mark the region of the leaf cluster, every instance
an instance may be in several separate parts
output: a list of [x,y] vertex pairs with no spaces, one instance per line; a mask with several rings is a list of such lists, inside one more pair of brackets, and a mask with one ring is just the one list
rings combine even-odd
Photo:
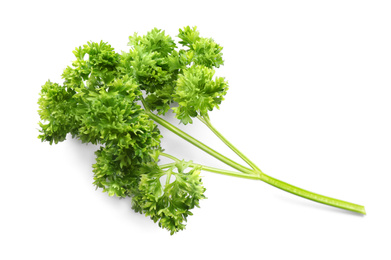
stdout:
[[[193,162],[178,161],[171,167],[164,171],[155,164],[147,165],[144,169],[145,173],[142,174],[137,195],[133,199],[133,209],[148,216],[155,222],[159,221],[159,226],[170,230],[172,234],[185,228],[184,222],[187,221],[187,217],[192,214],[190,210],[195,207],[199,207],[199,201],[205,198],[204,194],[205,189],[202,185],[200,174],[200,168],[196,167],[186,171]],[[162,183],[164,179],[165,176],[165,183]]]
[[138,169],[144,164],[152,161],[151,154],[160,149],[160,140],[161,136],[156,124],[152,121],[138,102],[142,97],[142,93],[134,78],[122,73],[121,58],[107,43],[100,43],[90,43],[78,48],[74,52],[76,59],[73,64],[65,69],[63,74],[64,82],[62,86],[48,81],[42,87],[39,103],[39,113],[43,122],[40,122],[41,129],[39,138],[43,141],[48,141],[52,144],[65,140],[68,133],[86,143],[99,144],[103,146],[96,152],[97,161],[94,167],[94,184],[110,194],[121,197],[130,196],[139,180]]
[[170,36],[166,35],[164,31],[159,30],[155,28],[144,36],[139,36],[135,34],[129,37],[129,43],[130,49],[128,53],[123,53],[125,70],[135,78],[139,84],[141,89],[146,92],[145,103],[149,109],[156,111],[160,114],[164,114],[172,107],[178,119],[184,124],[192,123],[192,117],[207,115],[207,111],[217,108],[223,99],[228,89],[228,84],[222,77],[213,79],[214,69],[223,64],[222,53],[222,47],[216,43],[213,39],[200,37],[196,27],[191,28],[189,26],[179,30],[178,38],[180,38],[181,49],[180,50]]
[[224,78],[220,77],[213,80],[214,70],[201,65],[194,65],[183,71],[183,74],[179,75],[174,95],[174,100],[180,105],[173,108],[177,118],[181,120],[181,122],[185,124],[192,123],[192,118],[199,116],[207,116],[209,111],[211,111],[215,108],[219,108],[225,94],[227,93],[228,85]]
[[[100,148],[96,152],[96,162],[93,166],[94,184],[111,196],[124,197],[132,197],[132,206],[134,210],[148,216],[172,234],[183,229],[192,209],[199,206],[199,200],[205,198],[199,169],[192,162],[178,161],[165,171],[158,166],[159,156],[163,150],[160,145],[161,136],[158,127],[150,118],[148,114],[151,110],[163,115],[175,104],[173,110],[184,125],[193,121],[191,119],[199,114],[203,116],[220,104],[227,89],[227,84],[222,77],[213,79],[214,71],[212,67],[222,65],[221,52],[222,48],[211,39],[201,38],[196,28],[185,27],[179,34],[182,46],[188,49],[178,49],[174,40],[163,31],[155,28],[142,37],[136,34],[129,37],[130,50],[121,54],[116,53],[110,45],[102,41],[100,43],[90,42],[73,50],[75,58],[71,66],[66,67],[62,75],[63,83],[59,84],[48,81],[42,86],[39,100],[40,132],[39,138],[52,144],[64,141],[69,134],[85,143],[99,144]],[[163,185],[160,180],[164,175],[168,181]]]

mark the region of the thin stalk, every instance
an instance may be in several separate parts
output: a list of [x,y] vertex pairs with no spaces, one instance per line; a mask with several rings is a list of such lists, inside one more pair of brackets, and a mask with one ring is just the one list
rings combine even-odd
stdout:
[[192,167],[200,166],[202,170],[204,170],[210,172],[224,175],[229,176],[242,178],[256,180],[260,180],[260,178],[261,177],[257,176],[246,174],[239,172],[230,171],[216,168],[203,165],[194,164],[189,166]]
[[[190,167],[200,167],[202,171],[203,170],[210,172],[216,173],[229,176],[243,178],[257,180],[261,179],[257,176],[246,174],[241,172],[237,172],[211,167],[199,164],[193,163],[188,166]],[[180,161],[179,159],[169,154],[165,153],[161,153],[159,154],[170,159],[176,162]],[[169,168],[175,165],[175,163],[168,163],[170,164],[166,164],[159,166],[162,169]]]
[[348,202],[333,198],[322,195],[302,189],[297,187],[264,174],[261,174],[259,179],[273,186],[285,191],[304,198],[324,204],[343,209],[351,211],[360,213],[365,215],[366,213],[364,206]]
[[212,125],[210,121],[208,116],[202,116],[204,117],[198,116],[197,118],[207,126],[218,138],[222,141],[244,161],[251,167],[255,170],[259,172],[262,172],[250,159],[241,152],[230,142]]
[[160,155],[161,155],[172,160],[176,162],[177,162],[181,161],[177,158],[169,154],[161,152]]
[[207,153],[231,167],[237,170],[246,174],[253,175],[257,176],[258,174],[252,170],[239,164],[223,155],[214,150],[188,134],[178,128],[174,126],[170,123],[149,111],[147,109],[146,112],[150,117],[153,120],[175,134],[197,147]]
[[166,186],[170,184],[170,179],[172,174],[173,173],[169,170],[166,176],[166,181],[165,186]]
[[174,164],[176,163],[169,163],[167,164],[159,165],[160,170],[161,169],[165,169],[170,168],[176,165]]
[[[251,179],[261,180],[275,187],[298,196],[320,203],[339,208],[359,213],[365,215],[366,213],[364,206],[352,203],[329,197],[312,192],[303,189],[279,180],[265,174],[249,160],[254,166],[254,171],[237,163],[226,157],[189,135],[153,113],[146,108],[146,111],[151,118],[152,119],[170,131],[204,151],[217,159],[241,172],[240,174],[232,171],[227,171],[206,166],[201,166],[204,170],[225,175]],[[178,160],[174,156],[170,159]],[[244,158],[248,158],[243,155],[238,151]]]
[[348,210],[356,212],[363,214],[366,214],[364,207],[360,205],[344,201],[321,195],[316,193],[305,190],[274,178],[265,174],[247,157],[242,153],[230,142],[212,125],[210,121],[208,116],[202,117],[198,116],[198,119],[202,122],[234,152],[256,171],[260,174],[259,179],[273,186],[298,196],[311,200],[324,204]]
[[[210,172],[229,176],[250,179],[257,180],[261,180],[275,187],[290,193],[313,201],[335,207],[363,214],[367,214],[366,213],[364,206],[329,197],[312,192],[306,190],[287,183],[267,175],[263,173],[259,176],[255,176],[246,174],[239,172],[230,171],[207,166],[198,164],[191,164],[190,167],[201,167],[201,169]],[[162,155],[178,162],[178,159],[170,155],[163,153]],[[166,164],[165,168],[172,167],[173,163],[171,164]]]

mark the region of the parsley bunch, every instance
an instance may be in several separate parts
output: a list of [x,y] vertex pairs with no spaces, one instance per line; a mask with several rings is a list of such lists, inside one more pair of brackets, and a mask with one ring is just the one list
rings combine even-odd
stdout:
[[[62,74],[63,81],[62,85],[48,81],[42,86],[39,100],[40,132],[39,138],[52,144],[64,141],[69,134],[85,143],[99,144],[100,148],[96,152],[96,162],[93,166],[94,184],[112,196],[132,198],[132,207],[135,211],[146,215],[173,234],[185,228],[185,223],[193,208],[198,207],[200,200],[205,198],[200,172],[207,171],[232,176],[263,181],[276,187],[299,196],[325,204],[365,214],[365,210],[363,206],[331,198],[304,190],[276,179],[265,174],[221,134],[211,123],[208,113],[221,104],[228,89],[228,82],[223,77],[214,77],[215,69],[223,64],[222,47],[212,39],[201,37],[196,27],[179,29],[178,39],[182,48],[178,48],[174,40],[163,31],[155,28],[142,37],[137,34],[129,37],[129,51],[119,54],[106,42],[89,42],[73,51],[76,59]],[[161,135],[158,127],[164,127],[214,157],[232,167],[235,171],[223,170],[178,159],[164,152],[160,142]],[[249,166],[245,166],[228,158],[166,121],[163,116],[171,109],[180,123],[190,124],[195,120],[201,121]],[[163,156],[171,159],[172,163],[161,165],[159,159]]]

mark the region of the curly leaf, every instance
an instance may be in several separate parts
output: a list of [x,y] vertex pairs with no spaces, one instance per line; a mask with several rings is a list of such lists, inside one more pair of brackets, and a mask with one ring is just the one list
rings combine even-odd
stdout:
[[207,116],[207,112],[219,107],[228,89],[228,84],[221,76],[213,80],[214,70],[204,66],[196,65],[187,69],[178,77],[177,84],[174,95],[174,99],[180,106],[173,108],[177,118],[180,119],[183,124],[192,123],[192,118],[198,116]]
[[223,48],[212,39],[200,37],[196,27],[191,28],[188,26],[183,29],[184,30],[180,29],[178,36],[181,40],[180,43],[184,46],[189,47],[189,50],[187,50],[187,64],[203,65],[209,68],[218,67],[224,63],[221,52]]
[[[185,223],[189,215],[192,215],[191,210],[196,207],[199,207],[199,201],[205,198],[204,194],[205,189],[202,185],[199,168],[191,168],[187,173],[185,170],[192,162],[186,162],[182,161],[175,165],[176,171],[172,167],[166,171],[162,171],[158,166],[150,167],[149,172],[142,175],[139,186],[139,194],[133,198],[134,207],[140,212],[151,218],[154,222],[158,222],[160,227],[164,228],[170,231],[171,235],[185,228]],[[167,178],[164,187],[161,181],[163,175]],[[172,180],[174,176],[176,180]]]
[[192,29],[188,26],[187,26],[182,29],[179,29],[179,32],[178,37],[182,40],[178,42],[184,46],[191,47],[191,45],[200,39],[199,32],[198,33],[197,28],[195,25]]
[[84,85],[84,80],[87,87],[92,87],[101,86],[108,83],[121,74],[120,61],[120,55],[114,51],[114,49],[108,44],[102,41],[99,43],[89,42],[81,47],[76,48],[73,52],[76,58],[76,59],[72,64],[73,67],[66,67],[62,76],[65,80],[64,84],[74,89],[80,87],[80,85]]

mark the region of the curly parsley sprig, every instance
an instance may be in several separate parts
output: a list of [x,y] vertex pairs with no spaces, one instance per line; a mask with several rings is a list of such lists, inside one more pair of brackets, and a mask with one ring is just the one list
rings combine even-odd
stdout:
[[[100,148],[96,151],[96,162],[93,166],[94,184],[112,196],[132,198],[132,207],[135,211],[146,215],[173,234],[185,228],[185,224],[193,209],[199,206],[205,192],[200,175],[202,171],[212,172],[225,175],[262,181],[293,194],[328,205],[364,214],[365,210],[363,206],[331,198],[302,189],[269,176],[262,172],[254,163],[223,136],[211,123],[209,113],[220,106],[228,90],[228,84],[224,77],[214,77],[215,69],[223,65],[222,47],[212,39],[201,37],[196,27],[186,27],[179,30],[178,38],[182,48],[179,48],[173,39],[163,31],[155,28],[142,37],[137,34],[129,37],[129,51],[119,54],[108,44],[102,41],[100,43],[90,42],[74,50],[75,60],[71,66],[66,67],[62,75],[64,82],[60,84],[48,81],[42,86],[39,100],[40,130],[39,138],[52,144],[64,141],[68,134],[86,143],[99,144]],[[191,161],[181,160],[163,151],[159,127],[164,127],[237,171],[231,171],[198,164]],[[186,133],[164,119],[164,115],[172,109],[180,123],[191,124],[195,120],[200,120],[247,164],[247,166],[232,160]],[[167,164],[160,164],[160,157],[166,157],[174,161]]]

